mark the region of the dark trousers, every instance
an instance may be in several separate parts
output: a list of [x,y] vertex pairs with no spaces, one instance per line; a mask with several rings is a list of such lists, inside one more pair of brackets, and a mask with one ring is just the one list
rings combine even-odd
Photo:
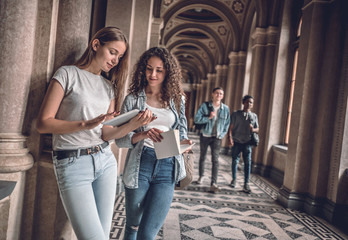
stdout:
[[200,140],[200,149],[199,170],[199,176],[202,177],[204,176],[204,168],[206,155],[208,147],[209,146],[210,146],[212,157],[212,172],[211,185],[215,183],[216,185],[217,181],[219,162],[218,162],[221,144],[221,139],[217,139],[216,137],[204,137],[201,133]]
[[232,148],[232,177],[235,181],[237,172],[237,168],[240,158],[241,153],[243,154],[244,168],[244,182],[249,184],[249,180],[251,168],[251,159],[252,149],[250,144],[248,143],[243,144],[236,142],[235,142],[233,147]]

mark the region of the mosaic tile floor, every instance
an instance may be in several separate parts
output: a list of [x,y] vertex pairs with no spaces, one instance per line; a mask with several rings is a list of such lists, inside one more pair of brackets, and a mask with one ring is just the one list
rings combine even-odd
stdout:
[[[160,240],[178,240],[182,239],[187,240],[205,240],[248,239],[260,240],[269,239],[296,239],[300,240],[309,239],[348,239],[348,237],[319,218],[308,215],[304,213],[284,208],[275,201],[277,193],[277,188],[258,176],[252,174],[250,186],[252,192],[248,195],[242,191],[243,181],[243,173],[238,171],[237,186],[233,189],[228,186],[231,180],[231,157],[224,155],[220,155],[220,160],[218,184],[221,188],[221,192],[214,194],[209,192],[210,174],[211,170],[210,151],[208,151],[206,163],[206,177],[201,185],[191,184],[187,189],[175,192],[171,208],[165,222],[156,239]],[[123,239],[125,221],[124,194],[119,194],[116,199],[114,215],[111,235],[109,239]],[[195,164],[198,170],[199,146],[199,137],[191,134],[190,136],[196,143],[194,147],[195,157]],[[194,174],[199,174],[197,170]]]

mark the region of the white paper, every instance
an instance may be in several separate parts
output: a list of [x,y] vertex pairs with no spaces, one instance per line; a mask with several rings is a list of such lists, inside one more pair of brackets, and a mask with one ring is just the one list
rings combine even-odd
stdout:
[[114,118],[104,122],[103,125],[119,126],[129,121],[133,118],[138,114],[140,110],[138,109],[134,109],[126,113],[119,115]]
[[181,146],[180,141],[179,130],[172,130],[165,132],[161,133],[161,134],[163,138],[160,142],[154,142],[154,146],[156,154],[157,159],[159,159],[171,157],[178,155],[184,152],[193,145],[187,144],[182,144]]

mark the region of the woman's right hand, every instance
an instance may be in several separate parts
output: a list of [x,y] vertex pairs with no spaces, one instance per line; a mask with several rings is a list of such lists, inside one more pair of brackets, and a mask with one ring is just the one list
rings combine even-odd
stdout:
[[136,116],[130,120],[130,124],[136,129],[140,127],[148,124],[157,118],[157,117],[154,116],[151,110],[147,109],[144,111],[142,111],[137,114],[137,116]]
[[104,122],[108,117],[112,116],[114,117],[118,115],[120,113],[113,112],[112,113],[102,114],[95,118],[90,120],[84,121],[81,124],[83,129],[92,129],[96,127],[100,124]]

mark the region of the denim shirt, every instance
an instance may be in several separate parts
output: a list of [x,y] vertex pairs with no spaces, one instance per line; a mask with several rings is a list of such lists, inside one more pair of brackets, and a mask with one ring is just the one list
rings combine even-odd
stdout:
[[[217,120],[216,119],[217,129],[217,134],[216,138],[221,139],[225,136],[228,131],[230,122],[230,117],[229,108],[226,104],[221,103],[218,113]],[[211,135],[214,125],[214,118],[210,119],[209,118],[210,110],[209,112],[208,108],[204,102],[199,108],[194,118],[194,122],[197,123],[207,123],[205,126],[201,131],[202,134]],[[213,104],[211,100],[208,104],[210,109],[213,109]]]
[[[118,147],[123,148],[128,148],[125,165],[123,173],[123,182],[126,187],[131,189],[138,188],[138,178],[140,165],[141,155],[144,144],[144,140],[139,141],[135,144],[131,144],[132,136],[136,133],[144,131],[145,127],[143,126],[129,133],[125,136],[119,139],[116,139],[116,143]],[[184,98],[182,98],[181,104],[180,115],[176,110],[175,106],[174,101],[170,100],[170,108],[173,112],[175,116],[175,121],[171,129],[178,129],[180,134],[180,140],[188,139],[187,134],[187,122],[185,114],[185,105]],[[129,111],[133,109],[145,110],[146,95],[144,90],[139,93],[139,97],[132,94],[127,95],[123,103],[121,110],[121,114]],[[175,158],[175,182],[177,183],[186,176],[184,161],[182,155],[176,155]]]

